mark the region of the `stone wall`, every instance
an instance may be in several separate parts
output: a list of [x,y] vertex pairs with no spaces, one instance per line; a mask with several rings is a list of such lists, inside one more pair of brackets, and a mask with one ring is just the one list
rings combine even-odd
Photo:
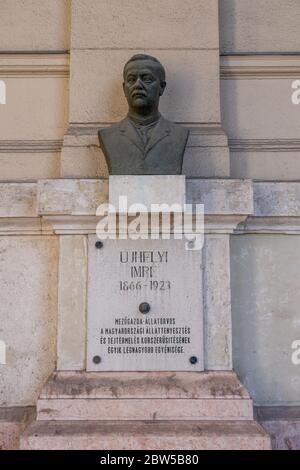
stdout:
[[[97,129],[121,118],[126,108],[121,86],[122,63],[137,51],[156,55],[166,66],[168,87],[162,102],[162,111],[167,117],[191,128],[184,166],[186,174],[193,177],[254,179],[255,204],[254,213],[231,237],[231,286],[233,338],[233,365],[248,388],[258,406],[289,407],[299,407],[299,367],[291,363],[291,341],[300,339],[298,303],[299,265],[299,187],[294,181],[300,178],[299,149],[300,107],[292,103],[292,82],[300,79],[300,42],[299,35],[300,3],[296,0],[173,0],[145,2],[140,0],[2,0],[0,16],[0,80],[5,80],[7,92],[6,105],[0,105],[0,233],[0,338],[7,346],[7,366],[0,365],[0,407],[34,405],[40,388],[56,365],[56,330],[68,293],[58,292],[58,259],[68,258],[67,272],[80,268],[68,256],[70,228],[66,219],[63,236],[50,230],[38,217],[36,180],[66,178],[94,178],[107,176],[107,169],[97,139]],[[226,277],[225,261],[229,255],[227,238],[209,234],[205,257],[212,251],[219,254],[220,264],[215,264],[205,279],[208,285],[218,281],[218,295],[207,295],[207,327],[212,336],[206,339],[208,367],[231,367],[230,338],[212,326],[220,308],[227,330],[232,326],[228,314],[230,298],[228,275],[225,296],[221,294],[220,276]],[[72,330],[65,329],[65,335],[58,338],[58,349],[71,334],[71,355],[61,356],[64,364],[71,368],[83,367],[83,358],[74,347]],[[62,182],[66,189],[63,196],[66,205],[81,204],[79,211],[85,206],[85,198],[74,201],[69,197],[86,183]],[[78,233],[77,242],[82,253],[85,249],[82,234]],[[83,325],[85,320],[77,304],[77,315]],[[225,196],[220,182],[218,197]],[[211,341],[219,335],[218,348]]]
[[232,301],[233,335],[233,359],[237,373],[246,386],[257,405],[277,406],[286,405],[300,405],[299,389],[300,385],[299,365],[294,365],[292,361],[292,355],[295,351],[292,347],[293,342],[300,338],[300,325],[299,312],[300,292],[298,287],[300,272],[300,239],[299,235],[250,234],[241,236],[232,236],[231,243]]
[[[70,107],[70,121],[69,128],[64,140],[61,162],[61,175],[69,177],[95,177],[107,176],[107,169],[103,155],[98,143],[97,129],[119,120],[126,114],[126,103],[122,89],[122,72],[124,64],[135,53],[145,53],[156,56],[165,65],[167,84],[166,91],[161,100],[161,111],[168,118],[193,128],[188,144],[184,162],[184,168],[187,175],[216,177],[229,176],[229,155],[226,137],[221,127],[220,114],[219,63],[218,0],[187,0],[183,2],[179,0],[154,0],[146,5],[139,0],[131,0],[123,3],[118,0],[102,0],[98,2],[87,0],[73,0],[71,20]],[[193,99],[189,100],[187,96],[193,94]]]
[[57,237],[45,236],[23,236],[0,237],[0,276],[1,280],[0,301],[0,338],[6,345],[6,365],[0,365],[0,406],[23,406],[34,405],[42,386],[55,367],[56,361],[57,290],[58,267],[57,258]]
[[293,83],[300,78],[300,41],[298,31],[300,16],[300,3],[296,0],[283,1],[279,0],[254,0],[250,2],[246,0],[220,0],[220,28],[222,124],[229,139],[231,176],[238,178],[251,178],[265,180],[294,180],[300,177],[299,151],[300,147],[299,133],[300,119],[299,106],[292,103]]
[[70,17],[70,0],[3,0],[1,4],[0,27],[0,79],[6,83],[6,105],[0,106],[1,129],[0,134],[0,180],[26,180],[48,177],[58,177],[60,173],[60,154],[62,143],[68,120],[69,51]]

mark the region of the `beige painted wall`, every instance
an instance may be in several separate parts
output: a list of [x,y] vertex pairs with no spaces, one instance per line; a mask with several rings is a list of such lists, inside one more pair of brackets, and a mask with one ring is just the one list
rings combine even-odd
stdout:
[[69,44],[70,4],[72,0],[1,0],[0,29],[0,51],[54,51],[69,50]]
[[293,82],[300,79],[300,38],[299,34],[300,4],[299,0],[220,0],[220,40],[221,66],[221,110],[223,127],[229,137],[231,177],[237,178],[251,178],[265,180],[294,180],[300,178],[300,162],[299,158],[300,144],[299,134],[300,122],[300,104],[296,105],[292,103]]
[[294,0],[220,0],[220,22],[221,52],[226,54],[237,53],[294,52],[299,53],[300,49],[299,24],[300,22],[300,1]]
[[63,137],[67,128],[68,118],[69,55],[64,52],[70,48],[70,0],[1,0],[0,5],[0,79],[6,83],[6,105],[0,105],[0,180],[33,179],[49,177],[58,177],[60,173],[60,154]]

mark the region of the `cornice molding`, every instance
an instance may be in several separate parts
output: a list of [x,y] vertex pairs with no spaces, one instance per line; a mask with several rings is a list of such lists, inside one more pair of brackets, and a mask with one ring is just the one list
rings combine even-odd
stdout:
[[63,144],[63,140],[0,140],[0,153],[51,153],[60,152]]
[[[194,204],[201,203],[205,205],[205,233],[226,234],[230,233],[241,234],[251,233],[260,234],[279,234],[300,235],[300,182],[293,182],[237,180],[227,179],[227,180],[191,178],[187,180],[187,201]],[[54,179],[35,182],[12,182],[0,183],[0,234],[82,234],[95,233],[97,220],[96,211],[99,204],[108,200],[108,179]]]
[[276,79],[281,78],[298,79],[300,76],[300,54],[295,56],[285,55],[254,55],[242,56],[244,55],[221,56],[220,61],[220,76],[222,80],[231,79]]
[[233,152],[238,152],[242,151],[247,152],[247,151],[256,152],[300,152],[300,139],[228,139],[230,150]]
[[69,77],[69,71],[70,67],[69,62],[69,54],[56,54],[50,53],[36,54],[32,53],[28,54],[22,53],[0,53],[0,77],[2,78],[47,77]]

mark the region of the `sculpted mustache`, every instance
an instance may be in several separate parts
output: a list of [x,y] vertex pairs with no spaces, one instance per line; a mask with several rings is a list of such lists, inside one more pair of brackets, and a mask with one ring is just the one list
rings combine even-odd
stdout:
[[145,92],[138,90],[136,90],[132,92],[131,95],[133,97],[137,95],[145,96],[145,97],[147,96]]

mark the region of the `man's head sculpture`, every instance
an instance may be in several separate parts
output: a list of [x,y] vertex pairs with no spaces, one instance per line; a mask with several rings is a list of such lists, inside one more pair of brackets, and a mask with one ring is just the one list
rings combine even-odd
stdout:
[[155,58],[151,56],[142,54],[138,54],[133,56],[124,66],[123,75],[123,90],[129,106],[129,111],[135,113],[146,116],[153,114],[158,112],[158,106],[160,97],[163,93],[166,86],[165,75],[165,71],[161,63]]
[[125,64],[123,72],[123,90],[129,106],[127,117],[120,122],[99,131],[99,141],[107,162],[110,174],[132,174],[182,174],[183,157],[189,131],[185,128],[166,120],[159,112],[159,101],[166,87],[165,70],[161,63],[154,57],[143,54],[137,54],[130,58]]

